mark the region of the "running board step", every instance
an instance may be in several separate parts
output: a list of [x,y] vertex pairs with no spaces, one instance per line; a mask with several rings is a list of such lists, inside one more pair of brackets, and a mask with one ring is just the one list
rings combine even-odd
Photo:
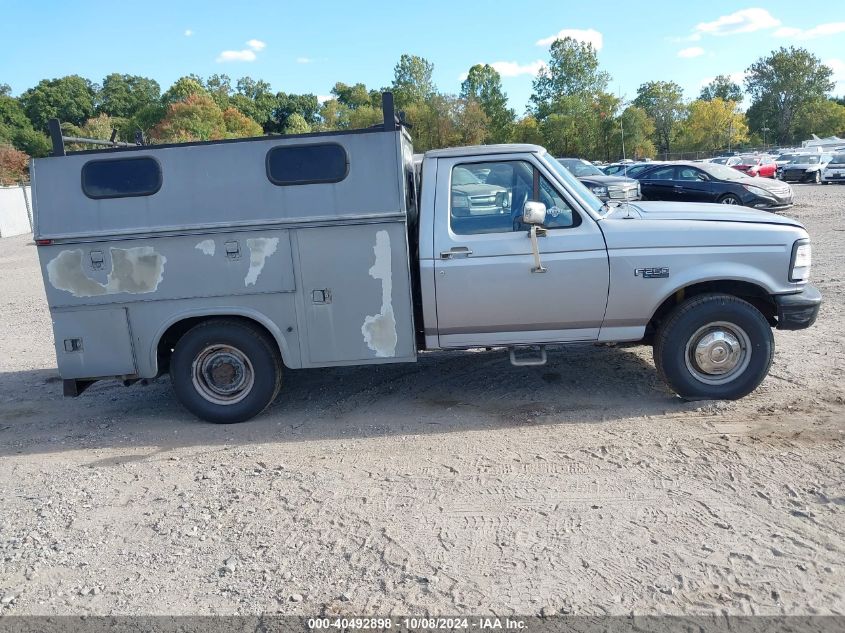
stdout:
[[[543,345],[539,346],[520,346],[508,347],[509,351],[510,361],[513,366],[541,366],[547,364],[547,359],[546,346]],[[539,355],[534,357],[528,356],[517,357],[517,350],[536,350]]]

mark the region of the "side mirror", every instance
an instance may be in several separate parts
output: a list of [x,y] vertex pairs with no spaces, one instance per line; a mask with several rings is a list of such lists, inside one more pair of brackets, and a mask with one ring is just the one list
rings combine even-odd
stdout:
[[544,225],[546,214],[546,207],[543,202],[527,201],[524,205],[523,210],[522,221],[524,224],[540,226]]

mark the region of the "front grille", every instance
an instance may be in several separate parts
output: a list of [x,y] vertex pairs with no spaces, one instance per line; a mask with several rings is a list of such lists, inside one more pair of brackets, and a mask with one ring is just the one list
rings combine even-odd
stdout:
[[791,188],[787,186],[772,186],[768,188],[770,192],[779,198],[783,198],[791,195]]
[[783,177],[786,179],[799,179],[803,178],[806,172],[802,169],[797,170],[783,170]]
[[637,184],[626,184],[624,185],[612,185],[608,186],[608,196],[612,199],[623,199],[636,197],[637,193]]

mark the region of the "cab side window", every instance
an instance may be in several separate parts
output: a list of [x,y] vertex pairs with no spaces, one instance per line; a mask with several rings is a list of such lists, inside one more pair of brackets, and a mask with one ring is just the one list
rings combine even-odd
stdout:
[[454,166],[451,173],[450,194],[450,224],[452,232],[459,235],[499,233],[527,230],[521,221],[522,212],[525,202],[532,200],[543,202],[547,209],[545,228],[567,228],[580,223],[580,218],[546,179],[540,175],[534,166],[525,161],[498,161],[478,163],[465,163]]

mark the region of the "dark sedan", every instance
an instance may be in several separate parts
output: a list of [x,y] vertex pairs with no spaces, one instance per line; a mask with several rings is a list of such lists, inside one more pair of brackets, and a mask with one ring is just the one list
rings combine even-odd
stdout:
[[712,202],[735,205],[739,205],[768,210],[776,210],[790,207],[793,203],[793,190],[788,184],[766,178],[750,177],[730,167],[711,163],[671,163],[657,166],[639,173],[636,177],[640,182],[643,200],[666,200],[690,202]]
[[614,200],[640,200],[639,184],[635,179],[619,176],[606,175],[594,165],[586,160],[575,158],[558,158],[557,160],[571,173],[603,201]]

